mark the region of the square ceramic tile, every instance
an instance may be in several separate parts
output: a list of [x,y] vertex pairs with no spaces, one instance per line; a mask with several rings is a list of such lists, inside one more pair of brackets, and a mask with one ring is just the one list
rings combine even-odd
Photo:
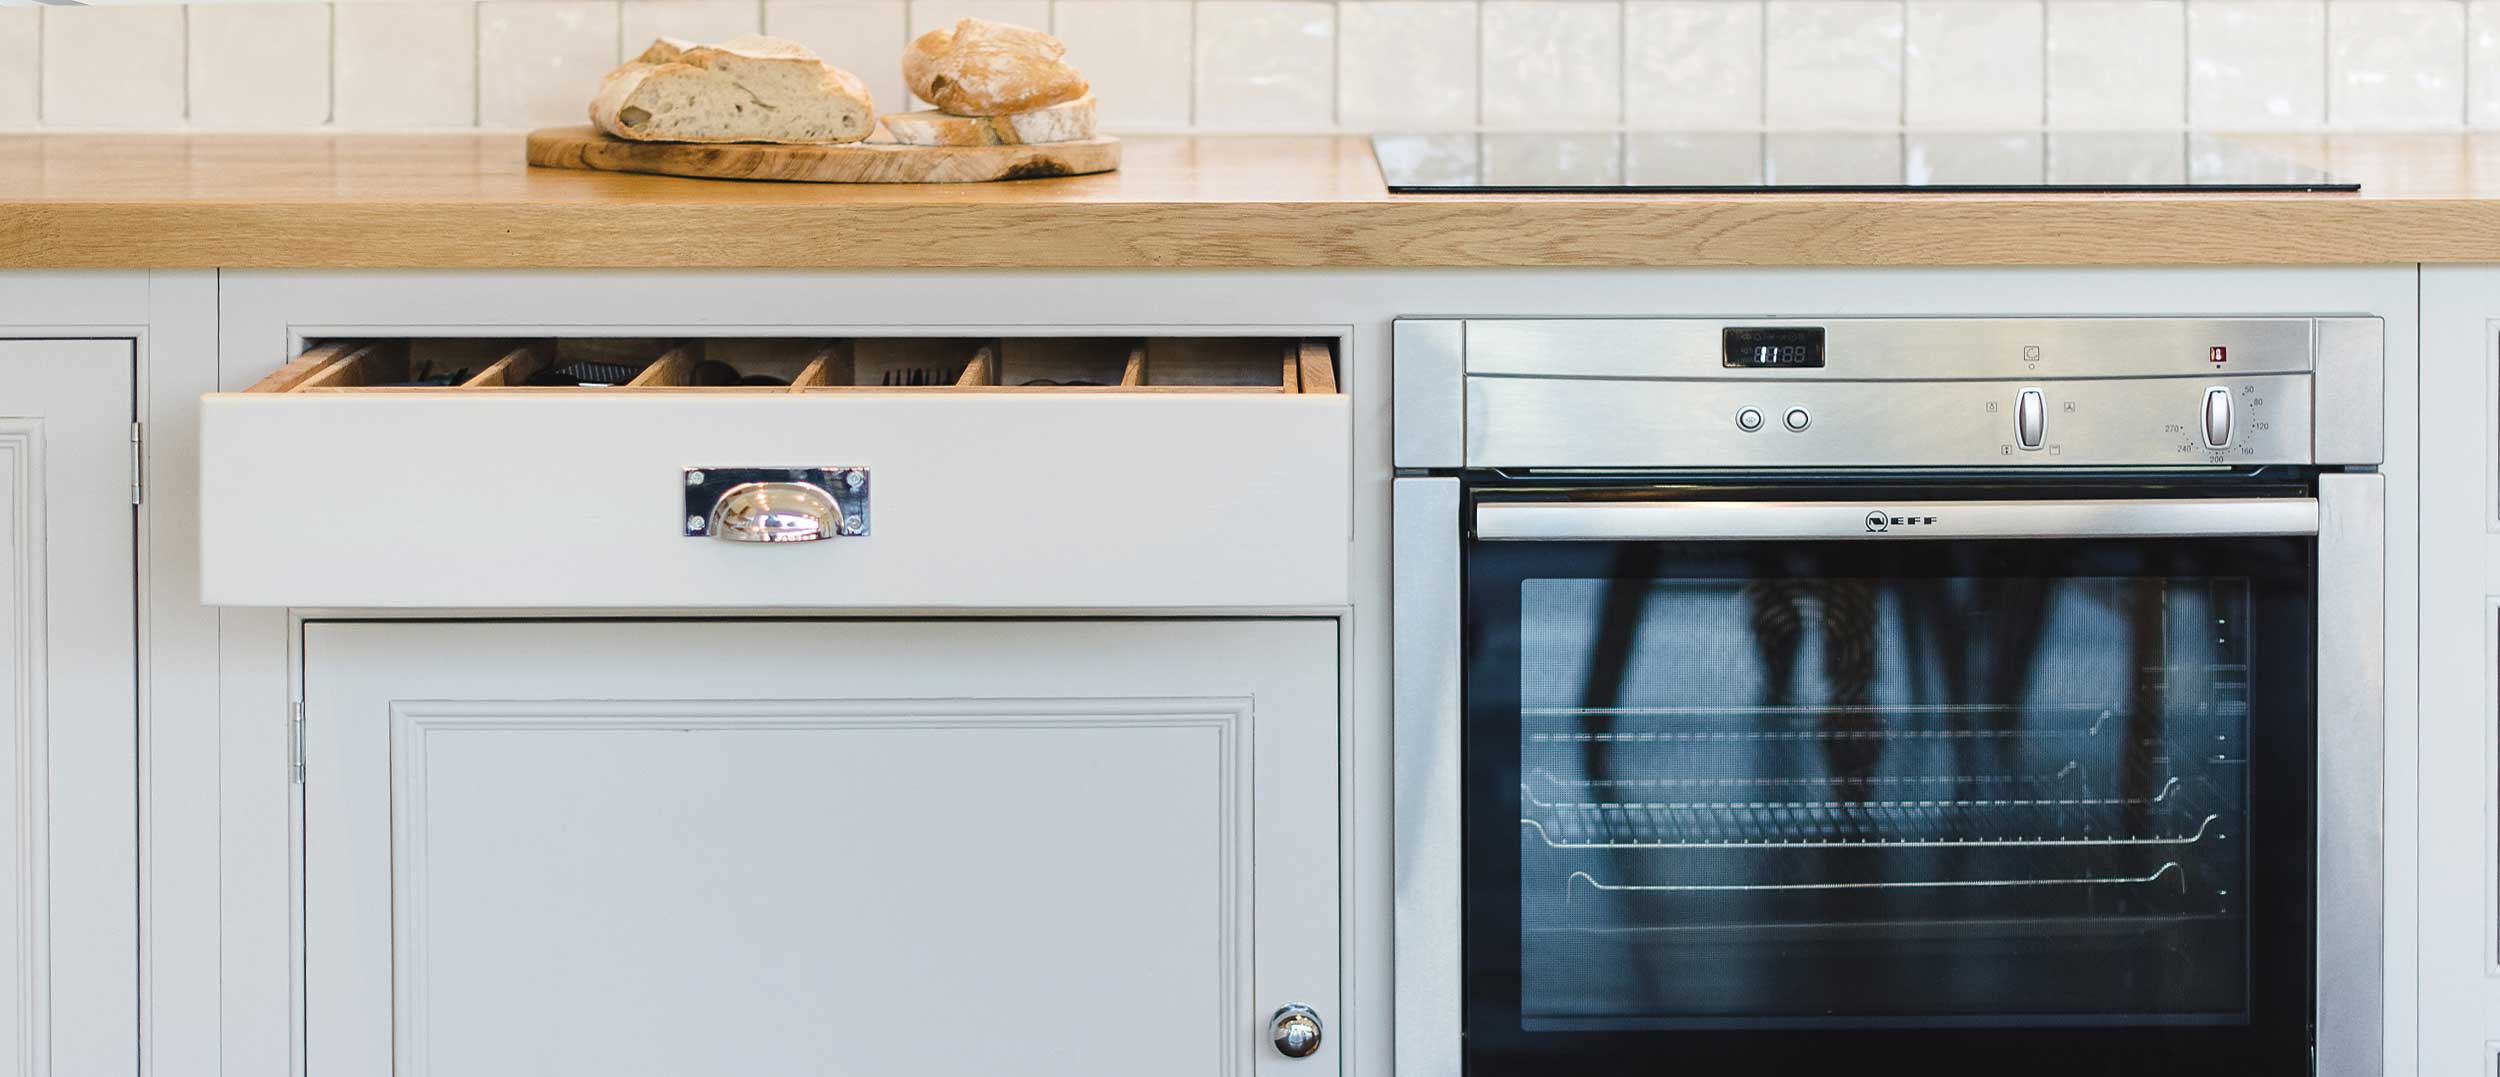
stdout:
[[761,32],[761,6],[754,0],[629,0],[621,5],[620,42],[625,56],[637,55],[658,37],[669,36],[704,43],[718,43],[736,36]]
[[1759,0],[1630,0],[1625,11],[1625,122],[1632,127],[1683,131],[1758,128],[1763,120],[1763,11]]
[[2047,121],[2052,127],[2109,130],[2134,130],[2178,127],[2186,121],[2186,8],[2182,0],[2052,0],[2047,6]]
[[587,123],[588,106],[605,74],[621,62],[619,6],[614,0],[487,0],[479,5],[479,126],[491,129],[515,129]]
[[1488,0],[1482,6],[1480,74],[1481,114],[1487,127],[1554,129],[1612,127],[1622,118],[1621,37],[1622,6],[1611,0]]
[[351,3],[337,5],[334,14],[334,124],[345,129],[472,127],[476,121],[476,6],[465,2]]
[[2017,185],[2040,182],[2044,173],[2043,140],[2038,133],[1915,132],[1905,136],[1904,179],[1915,184],[1945,186]]
[[1765,7],[1768,84],[1765,100],[1766,122],[1773,128],[1802,129],[1889,128],[1902,121],[1903,8],[1901,4],[1879,0],[1769,0]]
[[188,66],[189,120],[193,127],[216,129],[285,129],[326,125],[330,116],[331,13],[327,4],[278,4],[201,5],[189,9]]
[[1628,183],[1655,186],[1740,186],[1760,183],[1764,166],[1764,136],[1759,132],[1635,133],[1625,135],[1625,178]]
[[185,116],[185,10],[178,7],[60,7],[48,7],[43,11],[42,116],[45,126],[162,129],[182,126]]
[[806,45],[826,61],[863,79],[879,112],[905,111],[911,109],[900,74],[900,57],[907,43],[905,0],[767,0],[764,11],[765,33]]
[[2378,130],[2457,128],[2465,121],[2465,9],[2456,0],[2332,0],[2328,11],[2329,69],[2328,102],[2330,124],[2340,128]]
[[1302,0],[1222,0],[1197,5],[1195,33],[1196,125],[1207,128],[1308,130],[1329,127],[1333,122],[1335,46],[1335,4]]
[[30,129],[38,124],[41,11],[33,7],[0,8],[0,130]]
[[1846,185],[1883,182],[1903,175],[1903,135],[1890,132],[1775,132],[1766,136],[1765,171],[1769,182],[1793,185],[1831,184]]
[[[1477,87],[1476,75],[1477,5],[1469,0],[1368,0],[1339,4],[1338,122],[1351,128],[1421,130],[1464,128],[1476,123]],[[1061,0],[1061,17],[1064,22],[1068,0]]]
[[2323,0],[2190,0],[2190,126],[2211,130],[2313,128],[2325,123],[2325,6]]
[[2040,0],[1909,0],[1906,6],[1904,117],[1907,126],[1969,130],[2039,126],[2043,117],[2044,12]]
[[2500,127],[2500,0],[2473,0],[2467,6],[2467,71],[2468,123],[2475,127]]
[[1051,27],[1051,0],[909,0],[909,33],[914,37],[940,27],[953,25],[962,18],[970,17],[1048,31]]
[[1101,125],[1112,131],[1184,129],[1191,121],[1191,78],[1194,47],[1192,5],[1186,0],[1059,0],[1054,11],[1054,33],[1068,44],[1067,61],[1078,68],[1094,87]]

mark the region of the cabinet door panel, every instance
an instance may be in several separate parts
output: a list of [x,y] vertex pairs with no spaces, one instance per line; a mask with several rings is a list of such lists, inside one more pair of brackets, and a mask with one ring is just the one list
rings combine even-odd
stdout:
[[[984,1074],[1247,1074],[1276,1057],[1255,1034],[1269,994],[1332,1008],[1336,974],[1334,806],[1335,632],[1330,623],[315,624],[306,630],[308,1057],[312,1074],[680,1074],[689,1072]],[[1290,832],[1297,820],[1283,800],[1316,796],[1324,823],[1317,835]]]
[[0,1021],[0,1064],[12,1073],[132,1073],[137,1069],[135,554],[129,483],[133,347],[127,341],[0,341],[0,703],[12,720],[0,740],[0,822],[13,839],[12,884],[0,887],[0,917],[17,929],[0,933],[0,1001],[12,1019]]

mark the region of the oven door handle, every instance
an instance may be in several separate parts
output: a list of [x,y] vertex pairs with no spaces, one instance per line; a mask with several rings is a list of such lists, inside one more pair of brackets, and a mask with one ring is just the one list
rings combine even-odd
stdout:
[[2310,498],[2170,499],[1860,502],[1708,501],[1485,501],[1475,508],[1474,538],[1495,541],[1642,541],[2036,539],[2317,535],[2320,521],[2319,502]]

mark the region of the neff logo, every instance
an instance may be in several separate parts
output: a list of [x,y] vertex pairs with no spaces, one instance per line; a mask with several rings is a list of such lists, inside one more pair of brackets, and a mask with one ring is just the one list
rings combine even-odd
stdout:
[[1870,511],[1865,518],[1865,530],[1871,533],[1886,533],[1895,527],[1911,527],[1933,525],[1938,521],[1935,516],[1903,516],[1889,515],[1880,511]]

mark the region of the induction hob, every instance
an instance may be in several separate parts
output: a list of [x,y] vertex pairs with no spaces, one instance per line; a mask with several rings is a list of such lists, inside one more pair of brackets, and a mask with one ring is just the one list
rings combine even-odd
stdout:
[[2143,191],[2357,191],[2359,184],[2219,136],[2177,132],[2030,132],[1970,133],[1683,132],[1382,134],[1373,136],[1374,151],[1390,190],[1403,193],[1598,192]]

